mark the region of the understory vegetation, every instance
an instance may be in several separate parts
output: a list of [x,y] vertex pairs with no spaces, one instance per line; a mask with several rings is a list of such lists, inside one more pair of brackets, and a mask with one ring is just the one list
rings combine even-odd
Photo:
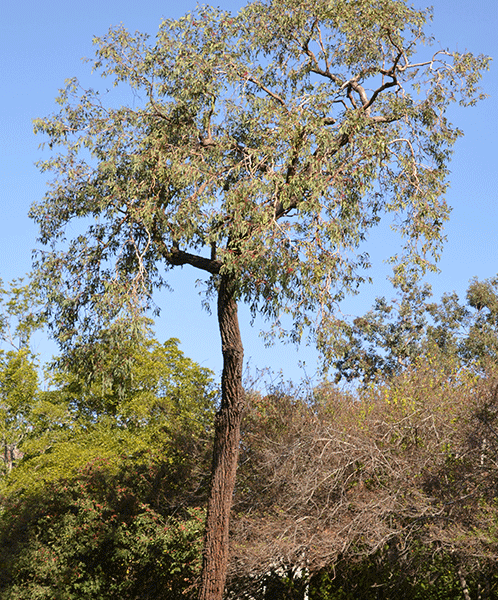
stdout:
[[[390,361],[388,343],[381,352],[385,363],[399,365],[395,372],[371,371],[354,387],[345,388],[326,378],[312,389],[280,384],[264,393],[247,385],[238,476],[232,513],[227,598],[336,600],[410,598],[423,600],[490,599],[498,597],[498,369],[491,353],[496,339],[496,280],[471,283],[465,308],[452,296],[453,313],[462,315],[461,326],[448,327],[444,340],[432,321],[419,328],[428,307],[440,319],[446,300],[439,305],[411,303],[410,319],[403,301],[384,312],[393,323],[400,320],[398,306],[404,306],[405,323],[414,323],[410,339],[419,349],[400,361]],[[17,349],[2,350],[0,382],[3,453],[0,510],[0,599],[9,600],[195,599],[198,588],[213,436],[213,420],[219,396],[211,373],[184,356],[176,339],[161,344],[153,340],[130,357],[133,367],[127,380],[115,389],[109,382],[88,382],[59,361],[53,362],[40,385],[37,364],[26,343],[34,322],[28,300],[29,287],[16,286],[4,292],[2,337],[5,341],[23,338]],[[389,324],[374,311],[365,317],[383,340]]]

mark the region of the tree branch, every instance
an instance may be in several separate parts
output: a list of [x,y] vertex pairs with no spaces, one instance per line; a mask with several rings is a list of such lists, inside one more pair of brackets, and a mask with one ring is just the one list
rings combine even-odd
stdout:
[[257,79],[251,75],[245,75],[246,80],[256,85],[257,86],[280,104],[286,109],[286,104],[284,100],[277,94],[273,92],[268,88],[264,85]]
[[162,253],[168,263],[174,266],[181,266],[187,264],[189,264],[194,267],[208,272],[212,274],[218,274],[222,266],[222,261],[210,259],[182,251],[175,247],[173,247],[168,251]]
[[[300,199],[296,198],[294,200],[285,207],[284,207],[282,202],[278,198],[275,202],[275,206],[274,219],[277,220],[292,210],[297,208],[299,204]],[[332,150],[332,155],[333,155],[349,142],[349,134],[344,133],[339,136],[337,143],[337,147]],[[303,168],[305,173],[310,170],[311,164],[309,161]],[[286,183],[290,182],[289,181],[289,171],[287,174]],[[317,158],[316,157],[318,150],[314,152],[313,158]]]

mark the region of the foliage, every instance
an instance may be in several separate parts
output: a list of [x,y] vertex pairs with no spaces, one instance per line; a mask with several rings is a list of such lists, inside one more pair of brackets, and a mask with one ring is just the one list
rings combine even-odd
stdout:
[[284,392],[263,397],[253,394],[243,426],[241,464],[235,501],[232,545],[233,561],[230,583],[236,589],[241,572],[246,574],[246,585],[257,585],[264,573],[281,566],[308,568],[311,576],[322,572],[310,589],[329,578],[327,585],[340,598],[358,597],[358,586],[380,585],[394,595],[396,587],[414,592],[403,597],[419,597],[444,566],[448,574],[446,583],[440,578],[435,594],[461,587],[461,577],[475,588],[485,582],[473,573],[489,573],[492,586],[498,574],[495,568],[498,552],[497,471],[498,439],[495,432],[498,415],[498,383],[496,367],[483,376],[455,365],[452,371],[435,356],[420,357],[414,365],[389,381],[362,390],[360,397],[349,396],[326,382],[301,400]]
[[[430,546],[409,548],[412,555],[416,555],[418,566],[416,571],[406,571],[403,564],[393,554],[391,548],[382,549],[374,556],[357,560],[340,560],[333,568],[325,569],[311,580],[309,600],[375,600],[379,598],[410,598],[410,600],[447,600],[464,599],[462,583],[454,557],[449,554],[442,555]],[[467,575],[464,581],[471,598],[493,598],[498,590],[498,573],[494,564],[488,567]]]
[[2,450],[2,459],[0,463],[0,476],[11,471],[14,463],[20,455],[23,442],[33,429],[30,420],[31,410],[38,397],[38,377],[35,365],[28,350],[24,348],[16,351],[0,352],[0,442]]
[[[462,596],[462,578],[474,596],[478,590],[492,598],[497,584],[498,523],[496,482],[498,378],[494,371],[483,378],[457,368],[451,373],[434,358],[420,358],[417,365],[392,380],[362,392],[361,401],[324,382],[309,395],[300,398],[293,390],[276,390],[268,397],[250,393],[243,431],[240,475],[234,507],[230,588],[250,590],[260,576],[283,565],[310,569],[310,598],[368,598],[378,590],[389,596],[446,600]],[[15,493],[4,499],[0,525],[0,560],[3,566],[0,598],[166,598],[192,597],[199,571],[203,524],[202,511],[195,509],[206,501],[202,473],[191,469],[196,460],[163,460],[151,450],[140,462],[134,457],[121,459],[118,466],[102,458],[80,469],[74,478],[58,480],[19,498]],[[302,595],[304,581],[266,576],[274,598]]]
[[[204,516],[203,506],[206,500],[214,407],[217,396],[211,373],[183,355],[175,338],[162,344],[152,339],[135,353],[126,386],[118,393],[107,379],[86,381],[58,361],[49,373],[51,388],[26,399],[23,405],[11,403],[16,420],[25,419],[28,431],[20,446],[23,457],[1,481],[0,528],[0,599],[14,599],[151,598],[176,600],[190,594],[199,574]],[[12,397],[25,397],[29,390],[17,370],[17,379],[10,379]]]
[[355,318],[353,322],[339,324],[336,336],[334,351],[338,357],[334,365],[337,371],[336,382],[343,378],[347,380],[362,379],[364,383],[380,378],[388,378],[400,373],[410,365],[414,365],[421,354],[437,354],[441,363],[447,363],[450,369],[457,363],[463,367],[484,369],[498,359],[498,276],[484,281],[472,280],[466,293],[467,305],[461,304],[456,293],[444,294],[439,304],[431,301],[431,290],[429,285],[418,286],[414,280],[400,286],[398,297],[389,303],[384,297],[376,299],[374,307],[362,317]]
[[467,337],[464,341],[461,351],[466,360],[477,360],[483,362],[486,357],[491,362],[498,362],[498,276],[481,282],[474,278],[466,294],[468,304],[475,312],[470,322]]
[[46,482],[69,477],[90,461],[98,457],[107,459],[117,470],[124,457],[133,457],[137,464],[154,456],[162,456],[165,460],[189,463],[199,457],[198,448],[210,439],[216,393],[211,372],[184,356],[178,346],[179,340],[171,339],[163,344],[151,340],[134,354],[128,386],[118,394],[111,385],[106,386],[106,379],[89,384],[76,375],[60,367],[49,375],[52,389],[39,393],[38,402],[28,401],[25,414],[21,413],[15,418],[24,418],[29,425],[30,435],[22,444],[23,459],[2,483],[7,491],[34,489]]
[[0,477],[11,470],[15,462],[22,453],[20,447],[31,431],[32,427],[29,417],[33,404],[37,401],[39,392],[38,385],[37,360],[30,348],[31,337],[35,331],[43,326],[37,289],[31,285],[23,285],[23,279],[13,281],[5,289],[0,279],[0,442],[2,455],[0,462]]
[[[130,95],[130,103],[116,106],[113,94],[83,89],[71,78],[58,97],[59,113],[35,121],[35,131],[44,135],[53,154],[39,166],[54,177],[44,200],[32,206],[31,215],[40,227],[40,242],[50,247],[38,253],[37,272],[49,304],[52,328],[64,352],[80,357],[99,346],[87,343],[106,328],[112,339],[139,335],[141,310],[151,307],[153,289],[167,284],[167,270],[187,263],[202,270],[208,278],[207,292],[216,292],[219,275],[230,279],[230,292],[272,323],[272,332],[298,340],[307,326],[326,355],[336,323],[333,317],[338,301],[365,279],[369,261],[363,245],[369,229],[388,216],[407,242],[402,253],[393,258],[397,281],[434,266],[442,241],[442,226],[450,212],[444,200],[451,149],[461,132],[450,124],[444,113],[454,100],[470,106],[483,96],[477,85],[490,58],[437,49],[426,51],[432,40],[424,31],[431,12],[414,9],[401,0],[357,1],[292,0],[283,11],[280,2],[251,2],[237,16],[206,6],[176,21],[164,20],[155,41],[119,27],[94,40],[97,48],[93,66],[107,81],[125,88],[117,102]],[[65,229],[76,220],[81,234],[66,243]]]
[[[33,333],[44,325],[44,318],[41,309],[40,291],[34,281],[30,280],[28,284],[23,285],[23,278],[12,281],[5,289],[0,278],[0,341],[12,350],[19,350],[28,348]],[[5,349],[0,349],[0,353],[4,353]]]
[[204,513],[200,508],[178,507],[175,513],[171,512],[171,502],[164,503],[163,499],[171,496],[164,473],[164,465],[154,462],[139,467],[132,461],[123,461],[117,474],[105,460],[96,460],[79,471],[75,478],[55,482],[38,491],[35,495],[21,501],[12,496],[6,502],[0,520],[0,560],[2,567],[0,578],[0,599],[5,600],[59,599],[70,600],[142,599],[177,600],[187,595],[199,573]]

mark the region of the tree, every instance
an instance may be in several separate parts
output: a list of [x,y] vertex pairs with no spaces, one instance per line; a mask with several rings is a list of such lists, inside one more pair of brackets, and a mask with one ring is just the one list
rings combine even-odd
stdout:
[[0,355],[0,441],[2,452],[0,467],[0,476],[11,471],[15,462],[22,454],[19,446],[29,433],[30,427],[28,415],[39,391],[38,386],[38,378],[35,364],[25,349],[17,351],[9,351]]
[[[238,456],[240,422],[244,404],[242,384],[243,349],[236,310],[240,301],[271,322],[270,332],[298,341],[306,328],[326,357],[337,303],[364,280],[369,261],[362,244],[369,229],[390,213],[406,242],[403,251],[393,259],[397,279],[416,269],[432,268],[442,242],[442,226],[449,213],[444,198],[451,148],[461,133],[448,122],[445,111],[455,99],[468,106],[483,97],[476,86],[489,58],[444,50],[417,52],[432,40],[423,32],[430,13],[410,8],[403,0],[356,1],[291,0],[283,10],[280,1],[250,3],[236,16],[206,6],[176,21],[163,21],[155,43],[118,27],[99,39],[93,67],[114,84],[128,86],[134,101],[113,108],[111,96],[80,88],[72,78],[59,96],[60,112],[35,122],[35,130],[47,136],[50,149],[61,148],[40,167],[56,174],[44,200],[30,211],[40,228],[40,242],[50,248],[39,253],[36,268],[45,285],[53,331],[64,353],[82,358],[104,326],[116,341],[139,335],[141,314],[153,306],[153,289],[167,284],[168,270],[188,264],[207,276],[207,299],[216,297],[223,356],[222,399],[217,415],[200,600],[221,599],[228,557],[228,524]],[[80,218],[79,234],[66,244],[65,234],[68,224]]]
[[[198,483],[198,477],[193,476],[194,471],[201,471],[205,464],[200,459],[203,453],[202,447],[210,445],[212,424],[217,393],[210,371],[199,366],[181,352],[178,339],[171,339],[163,344],[150,340],[135,351],[129,379],[125,386],[115,390],[102,378],[89,383],[76,374],[63,368],[60,360],[46,376],[46,390],[31,394],[21,409],[17,404],[12,411],[12,419],[23,420],[29,433],[22,442],[23,459],[4,481],[2,488],[8,494],[23,492],[30,494],[45,484],[74,476],[89,463],[98,459],[107,461],[109,469],[118,470],[125,457],[137,464],[167,460],[172,464],[184,465],[179,469]],[[12,395],[24,397],[29,390],[24,380],[12,382]],[[179,447],[190,453],[189,457],[179,456]]]
[[[46,389],[22,404],[12,402],[12,421],[26,425],[27,430],[21,445],[23,456],[0,482],[0,598],[53,598],[63,592],[66,598],[179,598],[195,585],[200,571],[202,536],[209,469],[209,450],[212,446],[212,425],[217,394],[211,372],[184,356],[176,339],[170,339],[164,345],[152,340],[136,350],[128,380],[114,390],[104,377],[89,383],[57,361],[45,382]],[[11,380],[11,396],[24,398],[29,390],[24,377]],[[3,373],[0,369],[0,394],[3,390]]]
[[474,312],[470,321],[467,335],[462,344],[461,353],[464,359],[470,361],[477,361],[481,363],[496,362],[498,355],[498,276],[480,282],[475,277],[471,282],[466,295],[467,303]]
[[385,297],[376,298],[374,305],[365,315],[353,319],[352,323],[345,321],[341,323],[336,334],[335,345],[336,358],[334,365],[336,372],[336,383],[343,378],[349,381],[360,379],[367,383],[378,378],[389,378],[398,373],[407,365],[412,363],[428,347],[424,347],[428,324],[427,317],[427,300],[431,293],[430,286],[426,285],[420,286],[412,279],[401,284],[400,295],[389,303]]
[[467,303],[463,305],[455,292],[444,294],[439,303],[430,300],[432,295],[430,285],[419,286],[413,279],[401,285],[398,297],[388,302],[385,297],[377,298],[373,307],[364,316],[355,318],[352,323],[343,322],[337,332],[335,342],[336,359],[334,363],[337,381],[343,378],[349,381],[361,379],[365,383],[381,379],[388,379],[415,364],[419,356],[437,352],[440,363],[446,363],[451,370],[457,364],[463,367],[477,369],[484,373],[487,366],[496,361],[498,354],[498,277],[480,281],[475,278],[471,281],[466,294]]
[[42,326],[43,320],[40,313],[36,288],[29,285],[23,285],[23,279],[13,281],[5,290],[0,279],[0,344],[5,347],[0,347],[0,440],[3,463],[0,463],[0,474],[10,473],[15,462],[22,454],[19,446],[26,438],[30,431],[29,413],[39,393],[38,384],[37,361],[29,346],[30,340],[34,331]]

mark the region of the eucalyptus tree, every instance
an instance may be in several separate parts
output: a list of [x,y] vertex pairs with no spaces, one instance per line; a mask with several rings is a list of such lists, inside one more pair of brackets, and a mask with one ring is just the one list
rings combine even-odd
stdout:
[[[60,112],[35,122],[35,130],[46,135],[53,153],[40,167],[55,174],[44,200],[33,206],[31,214],[40,227],[40,242],[46,246],[37,259],[38,276],[44,281],[55,335],[68,358],[85,360],[104,326],[118,349],[121,339],[139,335],[142,315],[153,306],[153,290],[167,284],[169,270],[188,264],[205,276],[208,299],[216,298],[223,357],[222,398],[217,417],[200,599],[222,598],[228,554],[228,523],[238,455],[240,421],[244,404],[242,384],[243,349],[237,314],[238,303],[247,303],[253,313],[268,320],[270,334],[299,340],[305,330],[327,357],[328,337],[333,336],[337,303],[366,278],[369,259],[363,244],[370,228],[389,215],[405,242],[393,260],[396,278],[434,266],[442,241],[441,227],[450,213],[444,199],[451,148],[461,132],[448,122],[445,111],[455,99],[468,106],[482,97],[477,85],[489,59],[430,47],[431,40],[424,31],[431,12],[409,7],[404,0],[291,0],[285,3],[268,0],[250,3],[236,15],[204,6],[178,20],[164,20],[155,39],[117,27],[98,39],[93,67],[109,82],[133,91],[132,101],[81,87],[73,78],[59,94]],[[67,241],[67,233],[82,232]]]
[[334,364],[337,380],[362,380],[364,384],[377,380],[388,379],[415,365],[422,355],[437,354],[440,365],[446,363],[451,371],[456,365],[483,372],[496,361],[498,349],[498,276],[482,281],[475,278],[471,281],[466,293],[466,304],[462,304],[456,292],[444,293],[439,303],[431,301],[432,292],[429,284],[419,285],[413,278],[403,283],[397,297],[389,301],[382,297],[376,299],[372,308],[363,316],[354,318],[352,324],[345,320],[338,326],[334,341],[336,358]]

